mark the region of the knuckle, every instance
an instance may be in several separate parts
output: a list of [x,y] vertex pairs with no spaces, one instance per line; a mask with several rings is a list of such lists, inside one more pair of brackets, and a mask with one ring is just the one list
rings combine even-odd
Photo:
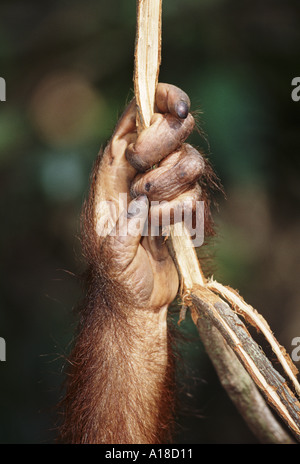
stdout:
[[178,164],[178,176],[180,181],[184,182],[186,181],[190,183],[195,182],[203,173],[205,169],[205,163],[203,158],[200,152],[192,146],[188,144],[184,144],[183,156],[181,158]]
[[188,144],[184,144],[182,149],[173,153],[163,160],[159,167],[150,171],[143,175],[139,174],[131,185],[131,193],[133,197],[142,194],[148,195],[149,200],[170,200],[185,192],[195,184],[204,171],[205,167],[204,161],[201,155],[195,148]]
[[125,156],[128,162],[139,172],[143,172],[147,170],[150,167],[148,162],[147,161],[144,156],[141,156],[141,154],[138,150],[136,146],[132,144],[127,147],[127,148],[125,152]]
[[145,129],[138,137],[135,144],[132,144],[127,147],[125,155],[129,163],[140,172],[144,172],[152,166],[160,161],[180,147],[193,130],[195,123],[193,116],[190,113],[184,120],[169,114],[164,115],[157,115],[154,121],[149,128]]

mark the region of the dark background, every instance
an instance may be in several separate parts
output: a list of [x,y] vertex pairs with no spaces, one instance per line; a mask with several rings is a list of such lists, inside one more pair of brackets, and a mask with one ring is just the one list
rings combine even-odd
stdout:
[[[7,81],[7,102],[0,102],[0,335],[6,340],[7,361],[0,363],[0,443],[53,443],[55,436],[56,406],[63,378],[61,370],[71,341],[75,321],[72,311],[80,295],[80,288],[75,276],[82,266],[77,235],[81,205],[87,189],[89,173],[100,146],[107,140],[126,102],[131,98],[136,14],[136,0],[107,0],[40,1],[2,0],[0,10],[0,75]],[[219,198],[219,210],[214,213],[219,232],[212,248],[214,278],[238,289],[248,302],[264,315],[281,344],[291,353],[291,340],[300,335],[300,294],[299,277],[300,249],[299,204],[300,104],[291,100],[291,80],[300,74],[300,20],[298,2],[269,0],[163,0],[163,44],[160,80],[178,85],[190,95],[193,110],[201,110],[200,121],[206,137],[192,136],[192,142],[204,149],[223,183],[227,199]],[[182,330],[191,332],[192,341],[183,344],[182,353],[185,375],[181,380],[182,407],[178,443],[256,443],[255,437],[251,434],[222,389],[191,323],[187,321]]]

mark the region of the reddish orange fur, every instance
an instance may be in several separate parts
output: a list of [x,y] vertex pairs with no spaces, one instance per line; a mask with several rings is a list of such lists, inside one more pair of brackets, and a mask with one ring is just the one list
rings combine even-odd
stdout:
[[[147,332],[147,312],[141,322],[141,308],[134,308],[134,302],[129,300],[122,288],[106,278],[101,268],[102,256],[97,244],[92,216],[96,179],[101,155],[99,155],[93,173],[90,194],[84,208],[82,238],[84,254],[88,264],[88,269],[84,277],[85,291],[86,295],[80,309],[80,320],[74,347],[69,360],[65,396],[60,405],[63,417],[60,429],[60,441],[68,443],[165,443],[169,441],[173,414],[174,394],[173,363],[168,339],[169,363],[162,377],[160,367],[156,360],[160,347],[157,339]],[[130,356],[131,344],[144,342],[147,337],[151,340],[148,353],[144,353],[143,364],[148,363],[149,377],[158,377],[153,384],[154,388],[148,390],[147,379],[139,379],[139,374],[132,369]],[[145,394],[150,397],[149,402],[145,402]],[[134,397],[134,401],[130,403],[129,397]],[[149,404],[153,404],[153,410],[149,409]],[[138,318],[133,317],[138,310]]]
[[[93,218],[94,197],[101,154],[98,155],[92,175],[90,194],[85,204],[82,225],[82,246],[88,269],[84,277],[84,287],[85,297],[80,309],[80,320],[73,350],[70,357],[65,388],[65,396],[60,405],[63,419],[60,428],[60,441],[67,443],[107,443],[111,444],[150,443],[165,443],[170,442],[174,415],[174,362],[169,334],[167,339],[168,363],[166,368],[161,365],[160,354],[162,348],[160,339],[147,331],[147,319],[150,315],[138,308],[121,286],[108,279],[102,265],[103,257],[97,242]],[[206,160],[206,170],[200,181],[202,189],[202,198],[206,204],[206,234],[213,235],[213,230],[208,190],[212,187],[220,188],[211,167]],[[133,363],[131,357],[134,347],[141,344],[145,348],[141,362]]]

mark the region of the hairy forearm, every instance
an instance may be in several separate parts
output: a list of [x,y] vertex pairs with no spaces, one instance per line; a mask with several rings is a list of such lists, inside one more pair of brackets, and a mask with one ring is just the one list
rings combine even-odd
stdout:
[[170,428],[173,405],[172,376],[172,360],[170,354],[166,317],[167,307],[162,308],[155,312],[133,307],[127,308],[117,304],[118,308],[110,308],[100,294],[97,302],[93,307],[85,308],[82,315],[81,328],[70,361],[71,368],[68,378],[64,403],[64,421],[61,431],[62,441],[69,443],[121,443],[125,444],[142,443],[162,443],[168,441],[167,432]]
[[[183,142],[193,129],[194,121],[189,112],[189,97],[178,88],[162,83],[158,88],[156,99],[158,113],[152,118],[150,127],[137,134],[136,127],[136,104],[134,100],[127,107],[117,125],[112,137],[104,151],[98,156],[92,173],[90,191],[83,210],[82,233],[83,252],[88,268],[85,292],[85,299],[75,346],[70,359],[70,368],[63,405],[64,421],[60,431],[63,441],[70,443],[164,443],[169,441],[173,414],[173,392],[172,359],[167,324],[167,306],[175,299],[179,283],[178,274],[165,242],[165,237],[156,233],[163,214],[158,210],[156,228],[149,227],[156,200],[164,200],[164,215],[172,221],[176,211],[182,211],[182,206],[189,203],[192,215],[196,201],[202,192],[197,183],[198,177],[203,174],[205,164],[201,155]],[[157,169],[147,170],[155,164]]]

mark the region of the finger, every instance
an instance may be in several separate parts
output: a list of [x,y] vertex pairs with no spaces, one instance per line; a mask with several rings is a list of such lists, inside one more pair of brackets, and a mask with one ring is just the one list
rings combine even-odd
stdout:
[[187,94],[179,88],[171,84],[159,83],[156,90],[156,105],[159,112],[164,113],[169,113],[182,119],[185,119],[188,115],[190,108],[190,100]]
[[179,232],[184,232],[183,227],[188,231],[192,239],[193,246],[200,246],[203,244],[205,231],[205,208],[204,203],[201,199],[201,187],[197,184],[193,189],[168,202],[167,201],[157,202],[151,202],[148,225],[149,235],[154,236],[160,235],[165,238],[170,235],[170,225],[179,224]]
[[171,200],[188,190],[199,178],[204,171],[205,167],[204,161],[201,155],[195,148],[188,144],[184,144],[179,151],[174,152],[163,160],[157,168],[149,171],[145,174],[138,174],[132,183],[131,190],[132,198],[142,194],[146,194],[149,200]]
[[202,204],[201,197],[201,189],[198,183],[192,189],[185,192],[170,201],[151,201],[151,205],[149,215],[149,226],[151,226],[151,234],[156,233],[155,229],[156,227],[165,228],[178,222],[186,221],[187,219],[192,221],[195,211],[196,213],[198,201]]
[[107,263],[108,273],[118,273],[123,271],[132,261],[136,255],[148,216],[149,210],[148,198],[144,195],[141,195],[130,202],[127,210],[120,217],[111,233],[105,238],[102,244],[101,250],[104,257],[103,261]]
[[136,142],[129,145],[126,151],[126,157],[130,164],[137,170],[141,172],[145,171],[159,162],[168,155],[178,149],[192,131],[194,127],[194,117],[190,114],[184,119],[180,119],[170,114],[162,115],[156,113],[152,118],[150,127],[141,132],[136,141]]

